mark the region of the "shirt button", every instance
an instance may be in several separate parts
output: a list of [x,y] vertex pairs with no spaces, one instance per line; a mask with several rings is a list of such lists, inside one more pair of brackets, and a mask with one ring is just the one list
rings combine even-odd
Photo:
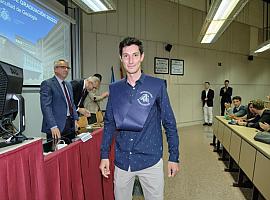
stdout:
[[130,139],[130,141],[133,141],[133,139]]
[[135,90],[135,87],[133,87],[133,90]]
[[130,156],[132,153],[133,152],[130,152]]

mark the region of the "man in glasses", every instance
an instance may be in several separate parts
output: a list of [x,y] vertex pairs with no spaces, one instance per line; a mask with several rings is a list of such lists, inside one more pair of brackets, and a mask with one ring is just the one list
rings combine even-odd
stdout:
[[41,131],[47,134],[47,140],[54,138],[54,139],[58,139],[62,137],[69,138],[69,141],[75,137],[75,123],[77,127],[77,123],[78,117],[74,103],[73,97],[73,93],[71,84],[65,80],[67,77],[70,69],[68,61],[61,59],[54,62],[54,71],[55,75],[51,78],[43,81],[40,87],[40,100],[41,108],[43,116],[42,129]]
[[100,79],[95,76],[92,76],[86,79],[72,80],[71,83],[73,91],[74,97],[74,102],[76,106],[77,111],[82,115],[88,117],[92,116],[91,115],[90,111],[84,107],[84,103],[85,99],[90,91],[95,90],[97,89],[100,83]]
[[89,92],[84,101],[84,108],[86,108],[90,113],[90,117],[88,117],[88,124],[92,124],[97,122],[96,112],[101,111],[100,107],[100,103],[106,98],[110,95],[109,94],[107,91],[102,93],[99,93],[100,84],[102,80],[102,75],[98,74],[94,74],[93,76],[98,78],[100,80],[98,85],[97,86],[97,87],[90,91]]

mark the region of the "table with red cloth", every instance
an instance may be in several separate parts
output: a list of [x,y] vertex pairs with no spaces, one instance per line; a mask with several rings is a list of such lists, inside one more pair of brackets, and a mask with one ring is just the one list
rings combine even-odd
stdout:
[[111,174],[109,179],[103,178],[99,170],[100,156],[100,145],[101,145],[103,129],[100,129],[92,133],[93,138],[85,142],[79,141],[73,143],[64,148],[45,156],[44,161],[44,167],[46,199],[53,200],[114,200],[113,189],[113,177],[114,167],[113,163],[114,157],[114,151],[112,147],[110,156],[111,164],[110,166]]
[[0,200],[45,200],[44,195],[45,195],[44,180],[44,173],[43,168],[44,164],[43,160],[43,156],[42,139],[35,139],[33,140],[29,140],[19,144],[1,149],[0,156]]

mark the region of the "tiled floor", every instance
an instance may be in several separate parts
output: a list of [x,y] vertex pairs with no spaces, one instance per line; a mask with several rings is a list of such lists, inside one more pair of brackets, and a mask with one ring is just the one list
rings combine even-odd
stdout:
[[[212,127],[204,127],[200,124],[195,126],[185,127],[179,129],[180,139],[180,143],[181,169],[179,174],[174,178],[165,177],[165,200],[246,200],[251,198],[251,189],[241,189],[233,187],[232,185],[237,175],[226,172],[223,171],[225,166],[222,161],[218,161],[218,154],[213,152],[213,147],[208,144],[212,141]],[[165,165],[164,171],[166,175],[167,158],[168,158],[166,141],[164,143],[164,167]],[[143,197],[136,196],[133,200],[143,200]]]

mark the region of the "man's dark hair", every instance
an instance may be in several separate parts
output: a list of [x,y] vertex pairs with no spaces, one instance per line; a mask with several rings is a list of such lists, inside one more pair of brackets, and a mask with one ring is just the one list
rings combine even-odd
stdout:
[[224,82],[228,82],[229,84],[229,80],[225,80]]
[[208,82],[204,82],[210,85],[210,82],[206,81]]
[[241,97],[239,96],[234,96],[232,100],[237,100],[241,101]]
[[102,81],[102,75],[97,73],[97,74],[92,75],[96,77],[99,78],[100,82]]
[[139,48],[140,54],[143,54],[144,50],[143,52],[143,46],[141,41],[133,37],[127,37],[125,38],[120,42],[119,47],[119,53],[122,58],[122,51],[124,47],[133,45],[133,44],[138,46]]

